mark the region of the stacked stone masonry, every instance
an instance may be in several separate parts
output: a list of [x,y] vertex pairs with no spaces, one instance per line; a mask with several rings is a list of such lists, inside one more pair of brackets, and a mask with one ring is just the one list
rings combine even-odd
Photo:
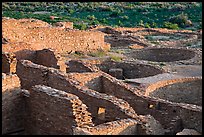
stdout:
[[[31,45],[19,44],[19,50],[28,49],[40,50],[46,48],[51,48],[57,51],[66,53],[67,52],[72,52],[76,51],[89,52],[99,50],[104,50],[106,51],[110,49],[110,45],[106,44],[104,41],[104,35],[102,32],[88,31],[83,31],[71,29],[57,29],[56,27],[52,27],[49,25],[41,21],[40,22],[32,19],[28,20],[4,19],[2,21],[3,34],[2,32],[3,38],[6,38],[9,42],[8,44],[4,45],[3,50],[5,52],[9,50],[10,44],[17,43],[25,42]],[[25,24],[31,24],[26,26]],[[18,47],[14,47],[12,48],[16,48]],[[34,23],[37,22],[39,23]]]
[[[2,134],[9,135],[19,134],[20,135],[165,135],[188,134],[187,130],[193,134],[202,134],[202,116],[201,89],[200,85],[202,78],[186,78],[173,80],[161,81],[149,85],[144,89],[137,87],[133,87],[123,81],[127,79],[141,78],[164,73],[165,71],[158,67],[151,65],[127,62],[118,62],[112,61],[109,57],[100,59],[98,58],[71,60],[67,61],[61,55],[65,53],[72,53],[76,51],[85,52],[90,52],[98,50],[108,51],[111,45],[104,42],[110,41],[113,47],[115,43],[113,39],[109,39],[106,34],[121,36],[119,45],[136,43],[140,46],[145,47],[149,45],[144,42],[138,41],[132,37],[122,36],[126,33],[129,33],[128,29],[113,29],[109,27],[103,28],[94,28],[93,30],[85,31],[74,30],[72,22],[59,22],[52,25],[42,21],[34,19],[10,19],[2,18],[3,31],[2,38],[3,42],[2,67]],[[192,98],[199,101],[187,99],[190,103],[185,100],[178,101],[160,97],[160,92],[171,90],[171,85],[186,82],[191,82],[198,85],[195,92],[189,92],[189,94],[193,94],[198,98]],[[161,31],[158,29],[153,30],[149,29],[147,33],[165,33],[165,29]],[[146,34],[148,30],[137,28],[130,31],[137,31]],[[175,92],[167,93],[171,98],[177,90]],[[175,33],[174,31],[166,30],[166,33]],[[181,98],[189,96],[181,94]],[[178,33],[192,33],[182,31]],[[190,90],[194,87],[190,86]],[[103,32],[96,31],[97,29]]]

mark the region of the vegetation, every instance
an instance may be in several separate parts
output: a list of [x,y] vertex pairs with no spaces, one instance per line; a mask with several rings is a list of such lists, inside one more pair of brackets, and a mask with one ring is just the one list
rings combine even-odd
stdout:
[[107,53],[102,50],[98,50],[100,51],[92,52],[88,55],[90,56],[95,57],[104,57],[106,54]]
[[120,56],[110,55],[111,59],[112,60],[118,62],[122,61],[124,59]]
[[[194,29],[194,30],[202,28],[202,2],[2,2],[2,16],[4,16],[18,19],[21,18],[34,18],[39,19],[45,21],[49,23],[54,23],[60,21],[70,21],[74,23],[74,27],[78,29],[85,30],[91,25],[106,25],[114,27],[138,27],[140,26],[148,28],[154,28],[158,27],[174,29]],[[60,17],[53,20],[49,16],[55,16]]]

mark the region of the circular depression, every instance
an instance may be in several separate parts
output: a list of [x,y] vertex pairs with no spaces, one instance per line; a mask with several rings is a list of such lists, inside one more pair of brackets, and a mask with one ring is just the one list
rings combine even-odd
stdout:
[[128,63],[124,62],[106,61],[105,61],[100,64],[97,64],[98,68],[104,72],[109,74],[118,79],[129,79],[142,78],[152,76],[159,74],[164,73],[164,70],[160,68],[154,66],[143,64]]
[[151,48],[149,49],[143,49],[136,51],[133,52],[132,57],[137,59],[144,60],[159,62],[169,62],[183,60],[187,60],[193,58],[195,56],[195,52],[187,49],[183,49],[169,48]]
[[146,90],[146,91],[145,95],[148,96],[154,97],[167,100],[172,102],[181,103],[185,103],[197,105],[202,106],[202,79],[187,79],[183,78],[185,79],[172,80],[168,80],[164,82],[161,82],[163,81],[150,85]]

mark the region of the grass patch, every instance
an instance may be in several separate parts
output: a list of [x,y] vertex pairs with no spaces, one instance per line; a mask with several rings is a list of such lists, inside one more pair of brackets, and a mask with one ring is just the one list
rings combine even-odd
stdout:
[[122,61],[123,59],[123,57],[114,55],[110,55],[111,59],[112,60],[118,62]]
[[105,51],[100,50],[98,51],[89,53],[88,55],[94,57],[103,57],[107,54],[106,53]]

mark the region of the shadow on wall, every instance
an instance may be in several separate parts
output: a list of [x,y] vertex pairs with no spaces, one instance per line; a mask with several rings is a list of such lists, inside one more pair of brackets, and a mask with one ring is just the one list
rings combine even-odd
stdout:
[[152,76],[159,74],[164,73],[164,70],[161,69],[154,66],[142,64],[137,64],[121,62],[107,61],[105,61],[100,64],[97,64],[97,65],[100,69],[106,73],[107,73],[119,79],[128,79],[141,78],[145,77]]

